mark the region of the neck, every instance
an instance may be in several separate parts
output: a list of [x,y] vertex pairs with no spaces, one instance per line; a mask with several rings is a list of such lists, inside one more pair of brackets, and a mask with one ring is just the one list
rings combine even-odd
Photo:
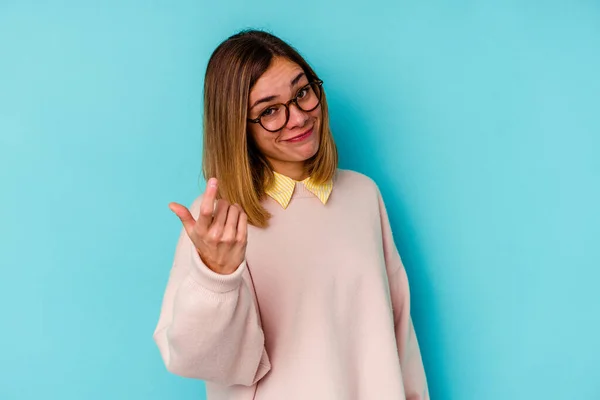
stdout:
[[298,163],[284,163],[286,164],[278,163],[274,163],[272,160],[271,163],[273,166],[273,170],[278,173],[284,175],[297,181],[301,181],[305,179],[309,176],[305,168],[304,162]]

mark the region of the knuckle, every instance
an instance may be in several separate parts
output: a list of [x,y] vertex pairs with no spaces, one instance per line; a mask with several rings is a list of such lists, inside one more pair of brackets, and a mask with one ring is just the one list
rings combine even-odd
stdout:
[[212,208],[206,206],[202,206],[200,210],[200,214],[204,216],[208,216],[212,215],[213,211]]
[[235,236],[235,231],[231,229],[225,229],[223,232],[223,233],[220,240],[222,243],[226,243],[229,244],[235,242],[236,237]]
[[209,234],[208,236],[211,243],[215,243],[219,241],[222,235],[221,231],[218,229],[213,229]]
[[235,243],[235,237],[230,236],[232,235],[226,235],[228,236],[223,236],[221,239],[221,243],[225,244],[230,245]]

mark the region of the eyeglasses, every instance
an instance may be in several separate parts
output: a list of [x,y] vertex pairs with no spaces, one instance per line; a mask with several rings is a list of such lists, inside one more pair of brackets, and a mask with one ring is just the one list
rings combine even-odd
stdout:
[[249,122],[258,123],[266,130],[270,132],[276,132],[284,128],[289,119],[289,108],[290,104],[294,103],[299,110],[306,112],[314,111],[319,105],[321,101],[323,80],[316,80],[311,82],[299,89],[294,98],[285,103],[281,103],[270,106],[262,112],[258,118],[252,119],[248,119]]

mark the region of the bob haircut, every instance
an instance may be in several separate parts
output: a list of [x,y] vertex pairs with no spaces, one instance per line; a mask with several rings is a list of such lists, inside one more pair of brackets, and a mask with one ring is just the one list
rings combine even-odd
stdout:
[[[255,30],[245,30],[230,37],[219,45],[212,54],[207,67],[204,84],[203,158],[202,167],[205,180],[215,177],[219,180],[219,197],[240,205],[248,216],[248,222],[252,225],[263,228],[268,226],[268,221],[271,216],[261,203],[265,195],[265,189],[272,183],[274,178],[272,167],[266,158],[261,154],[248,131],[247,126],[249,94],[255,83],[269,67],[275,57],[285,58],[299,65],[304,71],[309,81],[318,79],[316,73],[298,52],[286,42],[267,32]],[[318,152],[306,162],[307,171],[315,182],[323,183],[333,179],[338,165],[337,149],[330,128],[326,97],[323,90],[320,107],[321,111],[320,143]]]

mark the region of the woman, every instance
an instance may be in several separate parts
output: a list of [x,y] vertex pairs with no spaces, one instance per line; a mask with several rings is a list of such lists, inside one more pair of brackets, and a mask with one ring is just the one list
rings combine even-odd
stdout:
[[375,182],[356,172],[337,169],[337,152],[329,126],[326,97],[317,74],[293,48],[275,36],[261,31],[246,31],[230,37],[213,52],[206,71],[203,170],[208,182],[206,192],[195,200],[189,209],[177,203],[169,205],[183,225],[154,337],[168,370],[178,375],[205,380],[209,400],[291,400],[295,399],[356,400],[429,399],[426,379],[411,318],[408,279],[394,243],[384,204]]

